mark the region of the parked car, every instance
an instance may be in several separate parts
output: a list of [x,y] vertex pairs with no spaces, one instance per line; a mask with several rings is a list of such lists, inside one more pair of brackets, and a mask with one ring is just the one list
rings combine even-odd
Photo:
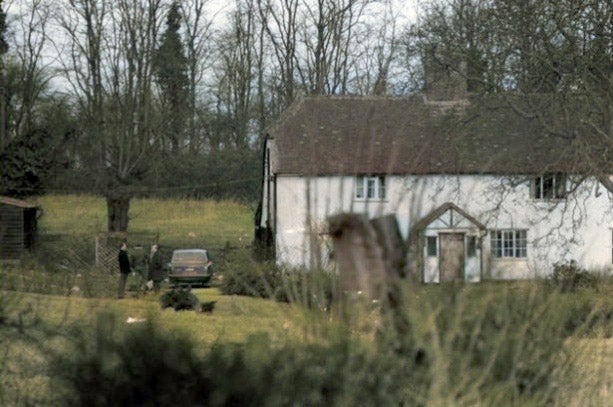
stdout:
[[189,285],[191,286],[200,285],[204,286],[209,284],[212,274],[211,263],[207,250],[201,249],[184,249],[180,250],[174,250],[170,264],[169,281],[171,285]]

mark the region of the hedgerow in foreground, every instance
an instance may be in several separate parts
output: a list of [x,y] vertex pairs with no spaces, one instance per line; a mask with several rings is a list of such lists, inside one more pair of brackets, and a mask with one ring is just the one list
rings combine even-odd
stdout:
[[[403,286],[399,291],[399,305],[394,309],[367,304],[361,317],[373,319],[374,332],[364,332],[338,320],[338,329],[317,341],[272,343],[266,335],[255,335],[243,344],[216,344],[202,355],[196,344],[177,333],[166,333],[153,322],[121,328],[112,315],[102,315],[95,331],[77,330],[71,335],[72,346],[54,356],[52,374],[68,387],[65,404],[96,405],[336,405],[461,405],[533,402],[550,403],[561,384],[572,380],[564,341],[571,333],[568,328],[569,308],[563,306],[564,296],[542,288],[498,289],[489,293],[480,288],[441,287],[432,291]],[[592,322],[593,316],[603,314],[591,309],[582,326]],[[335,314],[323,314],[322,319]]]

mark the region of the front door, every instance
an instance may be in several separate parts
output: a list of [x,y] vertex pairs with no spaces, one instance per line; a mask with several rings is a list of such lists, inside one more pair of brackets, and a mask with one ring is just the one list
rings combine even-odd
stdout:
[[456,233],[442,233],[439,235],[440,241],[440,255],[439,260],[440,282],[457,281],[462,281],[464,273],[464,256],[465,252],[464,243],[464,234]]

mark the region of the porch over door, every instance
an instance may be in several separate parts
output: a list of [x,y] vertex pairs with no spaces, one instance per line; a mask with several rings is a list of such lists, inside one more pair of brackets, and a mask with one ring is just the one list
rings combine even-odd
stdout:
[[439,235],[440,241],[440,255],[439,260],[440,282],[455,281],[462,281],[464,274],[465,247],[464,246],[464,234],[456,233],[442,233]]

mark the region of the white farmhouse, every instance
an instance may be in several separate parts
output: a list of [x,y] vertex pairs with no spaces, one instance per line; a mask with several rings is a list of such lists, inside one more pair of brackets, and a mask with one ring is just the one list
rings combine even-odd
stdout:
[[[591,140],[569,140],[549,135],[540,129],[538,119],[518,119],[502,101],[491,100],[487,114],[472,108],[470,102],[428,102],[422,96],[407,98],[357,97],[306,97],[294,103],[268,132],[265,147],[261,209],[256,220],[256,237],[270,245],[278,263],[299,267],[326,266],[331,252],[326,220],[329,216],[344,212],[363,213],[371,217],[395,213],[402,234],[411,244],[408,263],[425,282],[438,282],[447,280],[520,279],[547,275],[555,262],[573,260],[590,269],[610,270],[613,262],[613,194],[609,177],[613,172],[613,152]],[[593,176],[596,167],[601,175]]]

